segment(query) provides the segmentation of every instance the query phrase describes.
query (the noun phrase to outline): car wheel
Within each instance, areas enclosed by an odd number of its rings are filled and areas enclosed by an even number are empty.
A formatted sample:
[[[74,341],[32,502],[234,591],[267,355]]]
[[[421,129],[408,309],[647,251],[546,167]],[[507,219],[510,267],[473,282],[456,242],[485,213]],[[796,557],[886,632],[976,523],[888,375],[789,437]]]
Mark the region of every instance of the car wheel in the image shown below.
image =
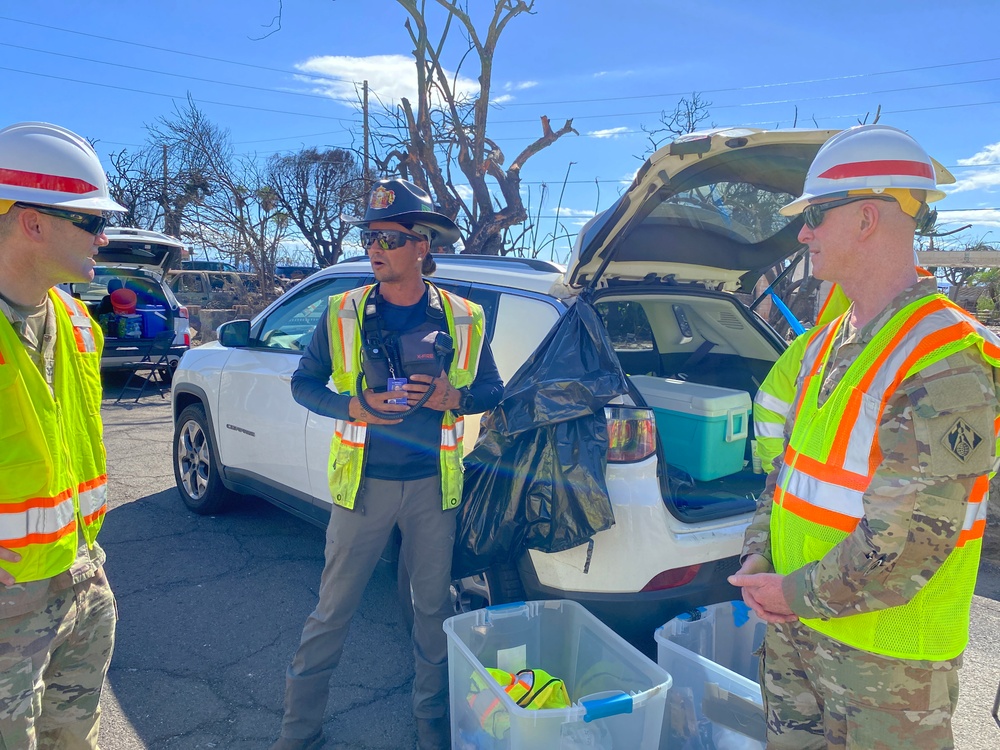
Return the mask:
[[[495,565],[483,573],[451,582],[451,596],[455,614],[461,614],[489,606],[525,600],[525,595],[517,567],[508,563]],[[411,632],[413,625],[413,611],[408,572],[401,554],[397,563],[397,591],[405,625]]]
[[[233,493],[223,485],[220,474],[220,468],[211,433],[203,406],[195,404],[184,408],[176,421],[173,445],[173,461],[176,485],[183,501],[188,508],[199,514],[212,514],[225,510],[233,498]]]

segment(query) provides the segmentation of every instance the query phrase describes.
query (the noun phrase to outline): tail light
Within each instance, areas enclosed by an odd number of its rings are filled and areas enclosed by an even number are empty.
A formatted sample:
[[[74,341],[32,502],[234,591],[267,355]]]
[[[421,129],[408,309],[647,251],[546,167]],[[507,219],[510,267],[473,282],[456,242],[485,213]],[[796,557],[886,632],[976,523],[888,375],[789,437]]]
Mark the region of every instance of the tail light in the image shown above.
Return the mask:
[[[611,463],[630,463],[642,460],[654,454],[655,450],[655,425],[652,411],[648,409],[619,406],[609,406],[605,408],[608,437],[608,449],[607,460]]]
[[[662,572],[653,577],[642,589],[643,592],[648,592],[669,589],[683,586],[694,580],[700,570],[701,564],[694,564],[696,565],[687,566]]]
[[[189,312],[187,306],[179,306],[177,317],[185,321],[182,328],[183,332],[183,346],[190,349],[190,337]]]

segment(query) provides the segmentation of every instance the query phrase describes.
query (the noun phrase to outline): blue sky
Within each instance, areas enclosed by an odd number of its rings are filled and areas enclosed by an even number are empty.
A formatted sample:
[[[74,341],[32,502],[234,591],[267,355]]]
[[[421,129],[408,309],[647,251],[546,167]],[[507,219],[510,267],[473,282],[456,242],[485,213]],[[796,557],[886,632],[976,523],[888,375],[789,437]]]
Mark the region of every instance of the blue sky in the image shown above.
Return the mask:
[[[536,0],[536,14],[514,18],[501,39],[494,65],[490,134],[511,158],[540,134],[539,116],[548,115],[556,127],[570,117],[581,136],[569,135],[528,161],[522,176],[535,214],[541,182],[551,191],[540,215],[552,218],[563,178],[571,169],[562,207],[563,221],[571,231],[614,200],[650,148],[642,127],[655,127],[660,110],[672,110],[682,94],[698,91],[712,104],[709,124],[791,127],[797,106],[799,126],[848,127],[882,105],[882,122],[907,130],[959,179],[939,207],[943,229],[974,223],[973,228],[950,242],[979,239],[1000,243],[1000,48],[995,44],[1000,2],[981,0],[944,4],[919,1],[808,3],[782,0],[677,2],[665,0]],[[0,68],[5,86],[0,121],[41,120],[61,124],[97,141],[100,155],[143,143],[146,125],[171,112],[188,91],[213,122],[229,130],[237,149],[263,155],[304,146],[349,146],[360,141],[360,117],[350,81],[367,79],[373,93],[388,101],[412,91],[413,72],[404,11],[392,0],[283,0],[282,30],[265,37],[280,0],[144,0],[140,2],[37,0],[0,9]],[[457,33],[446,62],[453,71],[462,52]],[[493,3],[470,0],[480,18]],[[554,246],[554,258],[566,257],[567,241]],[[460,72],[474,78],[479,69],[463,68]]]

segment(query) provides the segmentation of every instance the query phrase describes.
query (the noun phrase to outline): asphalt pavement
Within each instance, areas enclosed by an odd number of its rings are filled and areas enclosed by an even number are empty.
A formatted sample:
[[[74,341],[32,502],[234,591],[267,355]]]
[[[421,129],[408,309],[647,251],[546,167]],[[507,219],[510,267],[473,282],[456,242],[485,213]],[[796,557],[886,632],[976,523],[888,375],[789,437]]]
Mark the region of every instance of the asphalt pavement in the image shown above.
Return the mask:
[[[104,694],[100,744],[103,750],[227,748],[266,750],[279,732],[285,669],[296,647],[304,620],[314,605],[323,561],[324,531],[254,498],[246,498],[226,515],[202,517],[187,510],[176,492],[171,462],[172,425],[169,401],[153,393],[137,403],[113,404],[122,380],[110,374],[103,411],[109,470],[110,502],[100,541],[108,555],[107,571],[118,601],[119,619],[117,643]],[[410,704],[413,656],[395,594],[394,574],[389,565],[380,562],[354,620],[332,688],[325,727],[329,748],[390,749],[412,748],[415,740]],[[994,750],[1000,746],[1000,731],[990,714],[1000,678],[1000,568],[984,563],[973,607],[971,641],[960,678],[961,697],[954,723],[958,750]]]

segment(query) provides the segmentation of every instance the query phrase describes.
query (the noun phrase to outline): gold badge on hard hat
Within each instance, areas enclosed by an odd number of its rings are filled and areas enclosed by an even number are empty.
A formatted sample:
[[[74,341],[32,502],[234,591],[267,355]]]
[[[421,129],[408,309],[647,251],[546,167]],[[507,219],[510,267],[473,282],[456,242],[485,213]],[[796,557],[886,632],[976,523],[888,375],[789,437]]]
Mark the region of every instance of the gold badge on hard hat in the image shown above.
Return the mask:
[[[380,186],[371,194],[370,209],[381,210],[387,208],[394,202],[394,191],[385,188]]]
[[[964,419],[959,418],[948,432],[944,436],[943,441],[953,455],[963,462],[967,460],[981,443],[983,439]]]

